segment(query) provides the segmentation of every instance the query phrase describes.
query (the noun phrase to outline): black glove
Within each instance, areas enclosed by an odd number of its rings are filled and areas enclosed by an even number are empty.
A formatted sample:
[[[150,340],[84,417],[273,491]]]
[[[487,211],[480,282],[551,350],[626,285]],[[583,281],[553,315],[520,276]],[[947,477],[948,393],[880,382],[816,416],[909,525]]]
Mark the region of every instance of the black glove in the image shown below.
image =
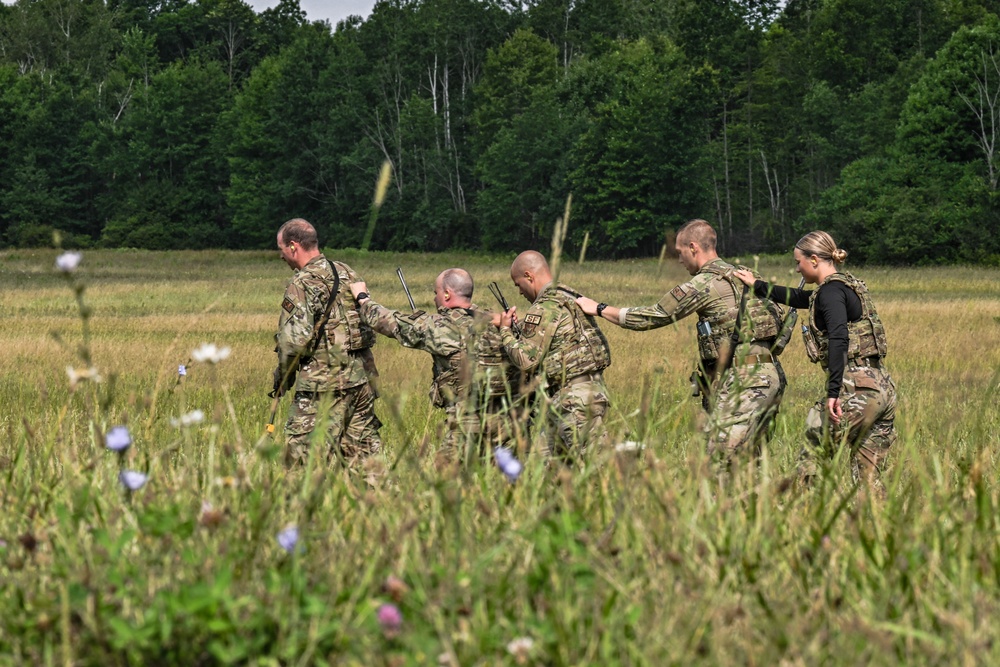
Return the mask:
[[[280,366],[273,371],[273,386],[272,391],[268,393],[268,397],[275,398],[280,397],[284,393],[281,386],[282,374]]]
[[[286,392],[294,387],[296,374],[294,372],[284,373],[280,365],[273,371],[273,389],[267,396],[274,398],[283,396]]]

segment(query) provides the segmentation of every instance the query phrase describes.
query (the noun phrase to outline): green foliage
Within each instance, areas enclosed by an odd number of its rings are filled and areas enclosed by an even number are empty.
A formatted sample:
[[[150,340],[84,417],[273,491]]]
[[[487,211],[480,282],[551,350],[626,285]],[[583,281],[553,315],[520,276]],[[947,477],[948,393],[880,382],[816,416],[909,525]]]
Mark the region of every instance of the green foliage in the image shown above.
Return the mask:
[[[697,74],[689,69],[679,51],[669,43],[644,41],[626,44],[589,64],[579,76],[600,82],[584,94],[579,104],[593,110],[586,129],[576,143],[573,154],[575,166],[569,178],[574,197],[575,225],[591,231],[597,240],[591,247],[606,255],[656,252],[667,230],[696,215],[705,202],[706,194],[696,166],[702,131],[702,93]]]
[[[992,224],[1000,161],[986,148],[975,108],[996,35],[997,7],[982,0],[709,0],[530,0],[382,0],[367,19],[354,17],[335,27],[307,20],[298,0],[284,0],[258,13],[244,0],[21,0],[0,7],[0,149],[7,158],[0,166],[0,239],[10,245],[42,244],[52,229],[78,245],[271,247],[274,227],[294,215],[307,218],[340,247],[358,246],[379,166],[389,159],[394,180],[373,239],[374,248],[438,250],[465,246],[499,250],[544,248],[569,193],[577,203],[568,241],[572,247],[590,232],[596,253],[618,256],[658,254],[663,232],[696,215],[717,226],[722,250],[739,253],[787,247],[795,233],[817,220],[814,206],[835,218],[892,219],[905,229],[910,213],[881,213],[856,200],[843,217],[832,203],[851,199],[836,192],[853,162],[899,156],[927,161],[920,193],[882,193],[884,206],[934,210],[935,220],[958,214],[960,222],[920,221],[892,236],[913,239],[892,261],[943,261],[992,257],[997,248],[925,254],[918,239],[935,229],[933,249],[966,244],[956,237],[975,216]],[[952,163],[974,164],[989,186],[984,194]],[[918,173],[903,165],[889,170],[901,178]],[[860,253],[884,254],[866,245]]]
[[[837,186],[828,190],[806,221],[824,226],[857,244],[859,256],[873,260],[903,263],[980,261],[998,252],[996,235],[988,232],[997,228],[996,179],[997,158],[987,151],[1000,133],[1000,112],[990,100],[1000,88],[1000,71],[994,65],[1000,36],[1000,20],[992,14],[976,27],[959,29],[928,66],[920,79],[911,89],[897,124],[896,140],[886,158],[861,160],[845,169]]]

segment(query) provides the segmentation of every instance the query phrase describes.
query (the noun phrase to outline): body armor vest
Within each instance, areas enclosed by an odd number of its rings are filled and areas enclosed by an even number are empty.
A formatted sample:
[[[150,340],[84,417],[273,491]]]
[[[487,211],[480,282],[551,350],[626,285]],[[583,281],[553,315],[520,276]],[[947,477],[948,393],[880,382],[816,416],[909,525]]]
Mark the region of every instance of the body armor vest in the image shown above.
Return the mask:
[[[326,336],[328,348],[336,352],[347,353],[369,348],[374,346],[376,338],[374,330],[361,320],[360,314],[356,308],[346,306],[344,302],[344,296],[345,289],[341,288],[335,296],[335,300],[331,308],[331,314],[326,326]],[[351,281],[345,266],[338,262],[331,262],[327,260],[332,270],[336,270],[340,278],[340,284],[346,287]]]
[[[508,388],[499,333],[486,316],[472,309],[450,308],[443,314],[461,334],[460,349],[447,357],[434,356],[433,378],[430,398],[435,407],[445,407],[468,397],[470,389],[475,389],[476,399],[504,395]],[[470,364],[470,355],[475,360]]]
[[[773,346],[783,326],[784,309],[773,301],[756,297],[751,287],[747,296],[742,322],[745,333],[741,337],[741,342],[757,343],[770,348],[773,354],[778,355],[784,348],[784,344],[779,347]],[[700,319],[697,326],[697,333],[700,357],[703,362],[710,363],[716,362],[720,357],[720,351],[726,349],[736,323],[736,311],[725,313],[718,313]],[[741,301],[744,284],[733,276],[733,268],[725,269],[716,265],[708,264],[700,270],[712,274],[723,280],[732,288],[738,310]]]
[[[593,317],[585,314],[575,300],[579,294],[563,286],[558,286],[552,293],[552,298],[568,311],[573,319],[573,337],[559,350],[551,349],[546,364],[546,379],[552,384],[558,386],[573,378],[584,374],[600,372],[611,364],[610,349],[606,338]]]
[[[849,360],[871,357],[883,358],[887,352],[887,344],[884,327],[878,315],[865,283],[849,273],[835,273],[827,278],[810,296],[809,307],[809,324],[802,327],[804,342],[809,360],[820,365],[827,370],[829,357],[829,339],[828,332],[820,330],[816,323],[814,303],[820,288],[829,282],[834,281],[842,282],[852,289],[860,299],[863,313],[858,321],[848,322],[848,345],[847,356]]]

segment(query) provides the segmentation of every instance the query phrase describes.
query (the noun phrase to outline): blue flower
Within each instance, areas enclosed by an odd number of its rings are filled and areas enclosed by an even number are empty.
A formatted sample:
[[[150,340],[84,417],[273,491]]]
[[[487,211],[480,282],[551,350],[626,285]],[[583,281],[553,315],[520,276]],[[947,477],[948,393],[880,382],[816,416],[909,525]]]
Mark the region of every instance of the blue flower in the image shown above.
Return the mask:
[[[142,488],[146,483],[148,479],[147,475],[140,472],[126,470],[119,473],[119,480],[126,489],[130,491],[136,491]]]
[[[181,377],[186,376],[186,369],[185,365],[182,364],[178,366],[178,376]]]
[[[115,426],[107,432],[105,439],[107,449],[120,453],[124,453],[130,446],[132,442],[131,436],[126,426]]]
[[[494,454],[497,465],[506,477],[510,483],[516,482],[523,469],[522,465],[507,448],[500,447],[495,450]]]
[[[299,532],[297,527],[293,525],[290,525],[278,533],[277,540],[280,546],[287,552],[291,554],[295,552],[299,541]]]

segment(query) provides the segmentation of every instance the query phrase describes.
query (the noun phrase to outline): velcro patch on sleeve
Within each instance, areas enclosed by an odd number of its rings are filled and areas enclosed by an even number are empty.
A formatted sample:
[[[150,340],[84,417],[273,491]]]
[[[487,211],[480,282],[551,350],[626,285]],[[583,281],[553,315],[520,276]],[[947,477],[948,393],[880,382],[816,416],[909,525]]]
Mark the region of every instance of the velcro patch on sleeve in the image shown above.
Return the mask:
[[[295,305],[293,301],[289,297],[285,297],[282,303],[282,307],[286,312],[291,313],[295,310]]]
[[[678,285],[670,291],[670,295],[674,297],[677,301],[681,301],[685,297],[687,293],[683,285]]]
[[[541,316],[537,314],[528,314],[524,320],[525,324],[533,326],[537,326],[541,321]]]

